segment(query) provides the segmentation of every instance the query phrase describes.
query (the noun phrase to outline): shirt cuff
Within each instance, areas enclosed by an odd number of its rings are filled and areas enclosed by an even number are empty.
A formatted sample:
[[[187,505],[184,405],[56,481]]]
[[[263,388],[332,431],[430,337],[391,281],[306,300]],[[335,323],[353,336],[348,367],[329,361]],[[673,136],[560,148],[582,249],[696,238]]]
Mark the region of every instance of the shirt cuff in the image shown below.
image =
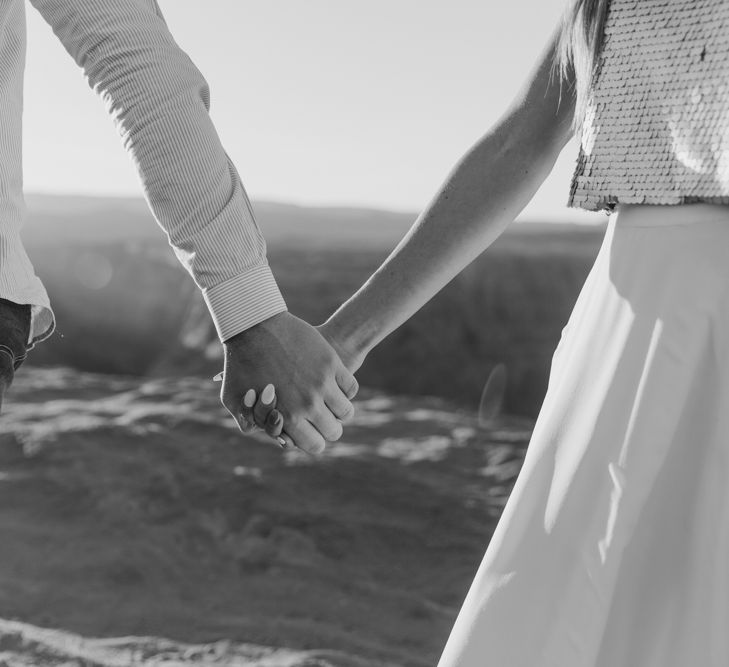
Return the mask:
[[[257,266],[214,287],[203,290],[203,296],[210,312],[219,337],[222,342],[287,309],[285,303],[268,264]]]
[[[28,351],[34,348],[35,344],[43,341],[52,335],[55,329],[55,316],[49,302],[47,294],[40,282],[36,280],[35,289],[14,291],[10,290],[0,290],[0,297],[19,305],[30,305],[31,311],[31,318],[29,338],[26,342]]]
[[[48,306],[31,305],[31,325],[30,338],[28,346],[28,351],[32,349],[36,343],[42,342],[52,335],[55,329],[55,316],[52,309]]]

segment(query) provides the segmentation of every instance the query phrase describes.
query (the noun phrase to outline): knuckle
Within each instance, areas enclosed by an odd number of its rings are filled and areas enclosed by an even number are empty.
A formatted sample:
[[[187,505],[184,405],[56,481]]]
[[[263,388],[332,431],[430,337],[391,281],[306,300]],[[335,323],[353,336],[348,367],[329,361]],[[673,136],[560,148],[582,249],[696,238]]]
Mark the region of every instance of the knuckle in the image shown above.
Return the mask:
[[[307,393],[309,398],[313,401],[318,396],[324,394],[327,388],[328,384],[326,375],[324,375],[318,378],[317,378],[315,382],[311,385],[310,389]]]
[[[349,382],[348,387],[346,390],[347,397],[351,399],[355,397],[359,390],[359,385],[356,379],[352,378],[350,384]]]
[[[323,436],[317,433],[309,435],[301,440],[300,442],[297,441],[298,446],[310,453],[315,454],[321,453],[326,447],[326,442]]]
[[[327,441],[332,442],[336,441],[340,439],[343,433],[343,428],[341,423],[337,422],[328,423],[322,431],[322,434]]]
[[[297,439],[303,436],[303,428],[304,420],[297,415],[293,415],[287,422],[286,430],[290,433]]]
[[[287,432],[297,448],[311,454],[315,454],[320,452],[326,447],[326,442],[320,433],[310,428],[305,428],[302,422],[298,424],[287,427]]]
[[[355,412],[355,408],[351,403],[347,403],[343,408],[340,413],[339,417],[344,421],[347,421],[354,417]]]
[[[310,413],[315,407],[317,402],[313,394],[306,394],[302,399],[301,403],[301,407],[303,412]]]

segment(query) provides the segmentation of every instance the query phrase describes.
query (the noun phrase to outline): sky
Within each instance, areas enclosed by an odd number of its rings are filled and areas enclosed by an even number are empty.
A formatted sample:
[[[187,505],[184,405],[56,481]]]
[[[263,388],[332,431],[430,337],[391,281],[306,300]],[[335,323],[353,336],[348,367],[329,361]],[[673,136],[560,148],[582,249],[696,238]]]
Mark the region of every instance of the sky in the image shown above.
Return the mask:
[[[208,80],[212,94],[211,115],[225,148],[234,161],[252,198],[312,205],[346,205],[412,211],[423,209],[458,158],[499,118],[542,53],[567,0],[159,0],[171,32]],[[25,87],[24,168],[26,191],[99,195],[140,195],[139,179],[113,125],[81,73],[35,10],[28,4],[28,50]],[[551,175],[521,216],[526,219],[595,220],[594,216],[570,211],[565,205],[578,147],[574,139],[564,150]]]

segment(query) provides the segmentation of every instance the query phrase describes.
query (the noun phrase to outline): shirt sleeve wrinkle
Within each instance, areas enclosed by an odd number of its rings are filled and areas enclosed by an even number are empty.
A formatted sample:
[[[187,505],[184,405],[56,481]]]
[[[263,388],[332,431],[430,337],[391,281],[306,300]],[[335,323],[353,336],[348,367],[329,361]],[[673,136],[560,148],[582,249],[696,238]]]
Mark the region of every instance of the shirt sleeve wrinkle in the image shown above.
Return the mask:
[[[83,69],[92,88],[101,96],[118,126],[124,144],[139,173],[148,203],[178,257],[203,292],[220,287],[214,294],[221,295],[243,275],[259,275],[262,266],[267,271],[266,246],[238,173],[222,146],[208,113],[210,105],[210,86],[189,57],[175,43],[155,0],[31,0],[54,30],[68,52]],[[260,289],[281,308],[282,301],[274,280],[268,275],[260,279]],[[226,294],[224,307],[250,309],[250,304],[233,305],[233,297]],[[256,315],[249,312],[243,319],[227,316],[227,320],[254,322]],[[215,321],[217,300],[207,300]]]
[[[265,246],[259,228],[242,200],[237,174],[231,167],[208,114],[210,98],[208,83],[186,54],[178,47],[157,12],[155,3],[144,0],[119,0],[103,2],[99,0],[32,0],[49,21],[69,53],[83,68],[91,85],[105,101],[119,127],[123,142],[139,171],[147,199],[159,224],[164,228],[172,245],[182,251],[179,255],[199,285],[207,288],[223,282],[265,259]],[[196,241],[208,234],[219,235],[223,232],[236,235],[231,244],[216,243],[216,252],[225,254],[224,262],[218,257],[206,257],[200,248],[194,248]],[[223,221],[229,215],[238,215],[240,224],[232,226]],[[226,251],[227,245],[245,249],[241,255]],[[219,276],[211,267],[225,268]],[[193,256],[197,258],[191,265],[186,259]]]

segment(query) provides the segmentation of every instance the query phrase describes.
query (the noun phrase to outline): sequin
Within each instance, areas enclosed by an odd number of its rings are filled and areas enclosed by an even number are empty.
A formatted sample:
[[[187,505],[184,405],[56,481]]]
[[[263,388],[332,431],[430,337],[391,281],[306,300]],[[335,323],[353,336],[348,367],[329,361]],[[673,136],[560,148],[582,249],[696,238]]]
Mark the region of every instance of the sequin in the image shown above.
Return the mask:
[[[611,210],[616,203],[675,204],[703,201],[729,205],[729,0],[611,0],[607,14],[602,51],[589,99],[581,134],[581,144],[567,205],[590,210]]]

